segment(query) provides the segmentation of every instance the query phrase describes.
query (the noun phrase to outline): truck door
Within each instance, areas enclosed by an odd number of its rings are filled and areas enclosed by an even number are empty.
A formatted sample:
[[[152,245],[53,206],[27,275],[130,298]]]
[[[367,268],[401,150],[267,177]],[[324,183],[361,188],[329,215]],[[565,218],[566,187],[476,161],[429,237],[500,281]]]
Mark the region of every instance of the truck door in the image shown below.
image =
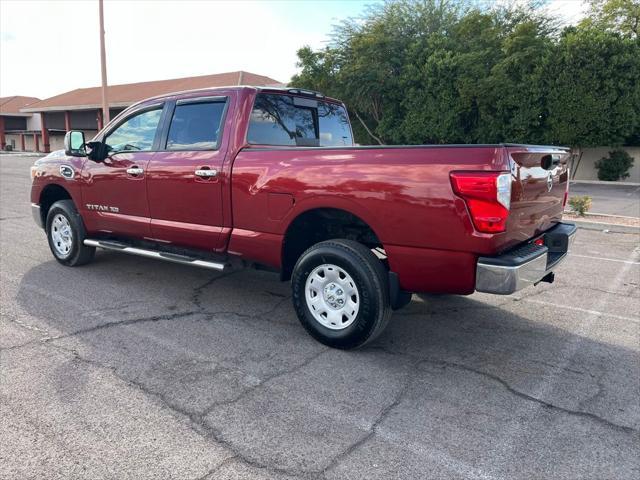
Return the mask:
[[[153,157],[163,108],[163,103],[145,106],[131,113],[107,132],[102,140],[109,147],[109,155],[105,160],[98,162],[86,159],[83,169],[83,186],[82,193],[85,224],[89,232],[111,234],[125,237],[142,238],[150,236],[150,218],[146,190],[147,165]]]
[[[152,237],[159,241],[175,245],[212,251],[223,248],[227,238],[220,234],[223,230],[223,187],[222,170],[226,149],[224,144],[222,128],[229,98],[225,96],[178,99],[169,105],[159,151],[151,160],[148,167],[147,184]]]

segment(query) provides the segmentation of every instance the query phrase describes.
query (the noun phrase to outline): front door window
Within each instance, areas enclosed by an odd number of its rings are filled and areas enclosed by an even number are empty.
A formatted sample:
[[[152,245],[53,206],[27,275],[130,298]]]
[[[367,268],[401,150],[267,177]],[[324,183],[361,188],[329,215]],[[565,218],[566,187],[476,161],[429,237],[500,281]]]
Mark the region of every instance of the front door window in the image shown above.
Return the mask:
[[[152,151],[152,149],[157,129],[161,116],[162,108],[148,110],[128,118],[125,122],[121,124],[105,138],[105,143],[110,154],[125,152]]]

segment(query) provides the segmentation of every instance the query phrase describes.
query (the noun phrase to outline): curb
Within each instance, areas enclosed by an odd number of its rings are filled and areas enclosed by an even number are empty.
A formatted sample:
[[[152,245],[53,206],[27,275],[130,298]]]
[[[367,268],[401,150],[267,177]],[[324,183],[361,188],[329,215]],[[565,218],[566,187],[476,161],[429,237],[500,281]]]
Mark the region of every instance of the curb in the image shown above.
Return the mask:
[[[597,185],[604,185],[617,187],[618,186],[638,187],[640,184],[639,182],[627,182],[611,181],[589,180],[575,180],[571,179],[569,184],[574,184]]]
[[[0,157],[6,155],[6,156],[23,157],[43,157],[47,155],[46,153],[30,152],[7,152],[3,151],[1,152],[0,153]]]
[[[639,217],[630,216],[627,216],[608,214],[593,212],[585,212],[585,216],[587,217],[592,216],[607,217],[613,219],[635,219]],[[564,209],[563,214],[570,214],[575,213],[571,210],[565,210]]]
[[[579,228],[587,230],[602,231],[614,233],[635,234],[640,234],[640,227],[629,226],[595,222],[590,222],[578,220],[571,219],[566,221],[576,224],[575,225]]]

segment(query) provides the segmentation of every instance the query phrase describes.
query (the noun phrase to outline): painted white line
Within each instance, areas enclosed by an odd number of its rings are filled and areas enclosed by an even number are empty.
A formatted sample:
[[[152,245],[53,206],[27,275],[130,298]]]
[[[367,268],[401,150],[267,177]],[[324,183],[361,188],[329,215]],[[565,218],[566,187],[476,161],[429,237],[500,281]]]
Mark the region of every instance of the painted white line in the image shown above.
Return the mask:
[[[580,308],[567,305],[557,304],[549,302],[533,299],[526,299],[526,298],[521,301],[549,306],[556,308],[560,308],[589,314],[597,316],[601,316],[619,319],[636,323],[640,323],[640,318],[629,317],[602,312],[595,310]]]
[[[418,456],[435,461],[438,464],[455,473],[462,478],[484,480],[494,480],[505,477],[496,476],[483,471],[474,465],[468,464],[454,457],[432,444],[428,445],[411,441],[407,439],[405,435],[400,435],[384,428],[378,428],[376,435],[389,442]]]
[[[576,254],[572,253],[569,253],[569,256],[574,257],[586,258],[591,259],[607,261],[616,262],[625,264],[636,265],[640,265],[640,262],[634,261],[625,260],[593,256]]]

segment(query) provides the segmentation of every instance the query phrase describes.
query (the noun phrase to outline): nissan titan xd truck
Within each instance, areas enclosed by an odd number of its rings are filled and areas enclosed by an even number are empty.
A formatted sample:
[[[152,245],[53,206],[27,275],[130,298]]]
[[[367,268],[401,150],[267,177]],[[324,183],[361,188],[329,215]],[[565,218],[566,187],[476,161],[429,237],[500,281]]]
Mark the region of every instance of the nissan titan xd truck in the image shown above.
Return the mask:
[[[296,89],[229,87],[175,93],[147,99],[124,110],[90,141],[81,131],[66,132],[64,155],[40,160],[32,167],[31,203],[35,220],[45,231],[52,254],[61,264],[72,267],[90,263],[98,248],[221,271],[251,265],[270,268],[291,282],[293,306],[303,327],[318,341],[333,347],[347,349],[362,346],[382,333],[393,311],[407,304],[414,292],[468,295],[476,291],[507,295],[540,282],[553,282],[555,269],[566,255],[577,228],[561,221],[567,196],[569,150],[560,147],[505,144],[477,145],[355,146],[347,112],[342,102],[311,91]]]

